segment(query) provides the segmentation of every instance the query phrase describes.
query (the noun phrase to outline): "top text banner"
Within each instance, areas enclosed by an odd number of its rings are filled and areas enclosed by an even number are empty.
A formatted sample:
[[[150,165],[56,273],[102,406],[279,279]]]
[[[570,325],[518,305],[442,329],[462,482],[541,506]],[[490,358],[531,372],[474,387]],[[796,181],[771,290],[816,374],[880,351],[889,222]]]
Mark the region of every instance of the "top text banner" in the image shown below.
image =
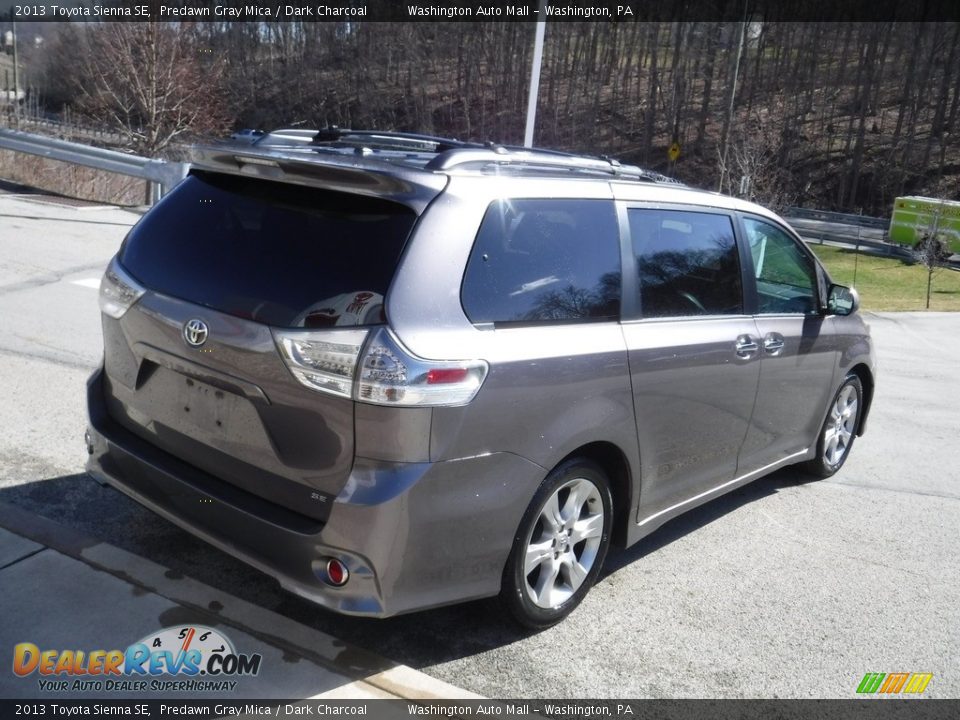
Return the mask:
[[[562,2],[531,0],[273,0],[166,0],[162,1],[112,0],[65,0],[30,2],[0,0],[0,28],[9,22],[51,22],[62,21],[95,22],[149,21],[166,22],[270,22],[297,21],[320,22],[406,21],[421,22],[467,21],[526,22],[544,20],[549,22],[716,21],[939,21],[960,20],[960,4],[953,0],[929,0],[919,3],[909,0],[856,0],[840,3],[835,0],[742,0],[735,2],[723,0],[573,0]]]

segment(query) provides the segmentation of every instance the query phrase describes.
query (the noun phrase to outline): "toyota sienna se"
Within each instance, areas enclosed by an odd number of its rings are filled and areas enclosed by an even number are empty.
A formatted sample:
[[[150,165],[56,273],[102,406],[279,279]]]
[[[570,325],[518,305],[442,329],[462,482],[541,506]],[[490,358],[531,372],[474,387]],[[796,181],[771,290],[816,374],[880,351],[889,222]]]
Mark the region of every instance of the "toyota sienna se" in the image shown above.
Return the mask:
[[[855,292],[835,283],[787,223],[758,205],[689,188],[657,174],[607,160],[393,133],[324,130],[310,145],[201,148],[189,176],[131,229],[101,282],[104,362],[89,381],[88,471],[167,519],[277,579],[284,588],[340,613],[381,617],[498,594],[521,624],[545,628],[569,614],[597,579],[610,543],[628,547],[676,515],[792,463],[822,478],[839,471],[864,425],[874,391],[874,355]]]

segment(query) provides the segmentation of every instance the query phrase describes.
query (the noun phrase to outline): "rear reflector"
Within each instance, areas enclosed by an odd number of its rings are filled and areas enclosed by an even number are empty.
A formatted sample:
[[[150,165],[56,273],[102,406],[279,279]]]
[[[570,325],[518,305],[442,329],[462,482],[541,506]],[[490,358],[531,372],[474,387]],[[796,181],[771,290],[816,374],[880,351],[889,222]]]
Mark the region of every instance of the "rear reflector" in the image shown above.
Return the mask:
[[[467,378],[469,371],[465,368],[447,368],[443,369],[432,369],[427,372],[427,384],[439,384],[456,383],[461,382]]]
[[[341,561],[331,558],[326,565],[326,578],[329,584],[339,587],[345,585],[349,578],[349,572],[347,568]]]

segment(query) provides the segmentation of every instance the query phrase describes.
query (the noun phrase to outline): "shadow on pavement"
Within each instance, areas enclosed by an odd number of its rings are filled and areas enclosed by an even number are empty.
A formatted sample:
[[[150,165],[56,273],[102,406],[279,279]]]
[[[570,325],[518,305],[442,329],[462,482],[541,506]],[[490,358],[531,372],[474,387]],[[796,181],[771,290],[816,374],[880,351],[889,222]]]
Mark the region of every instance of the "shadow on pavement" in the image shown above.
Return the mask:
[[[612,547],[608,554],[601,577],[606,577],[677,540],[750,503],[776,493],[780,489],[814,481],[812,477],[796,469],[787,467],[752,482],[689,511],[670,521],[626,550]]]
[[[193,577],[236,596],[365,649],[418,669],[481,653],[522,640],[532,634],[517,627],[494,598],[380,620],[336,615],[282,590],[273,579],[253,569],[175,527],[111,488],[104,487],[82,472],[0,489],[0,502],[13,504],[170,568],[167,578]],[[802,473],[788,468],[756,481],[674,519],[627,550],[610,548],[602,577],[609,576],[735,510],[807,479]]]

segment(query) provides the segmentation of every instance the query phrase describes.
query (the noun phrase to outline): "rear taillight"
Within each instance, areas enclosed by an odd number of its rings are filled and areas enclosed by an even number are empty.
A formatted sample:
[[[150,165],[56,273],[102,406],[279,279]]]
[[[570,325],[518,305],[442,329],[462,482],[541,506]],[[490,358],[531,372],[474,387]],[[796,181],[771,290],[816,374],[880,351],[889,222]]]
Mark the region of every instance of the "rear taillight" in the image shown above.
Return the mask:
[[[308,388],[350,398],[353,393],[353,383],[358,356],[368,332],[365,328],[324,332],[300,331],[274,331],[275,338],[286,364],[296,378]]]
[[[117,319],[121,318],[127,311],[144,293],[145,289],[136,282],[120,265],[115,257],[108,266],[101,280],[99,295],[99,305],[102,312],[110,317]]]
[[[373,404],[397,406],[439,406],[462,405],[471,401],[485,379],[488,365],[483,361],[431,361],[415,357],[383,326],[369,333],[366,329],[319,331],[273,331],[284,360],[295,377],[308,388]]]
[[[462,405],[471,401],[485,379],[488,365],[482,361],[429,361],[414,357],[401,346],[388,330],[381,328],[370,338],[359,366],[355,387],[355,400],[384,405],[430,406],[435,405]]]

